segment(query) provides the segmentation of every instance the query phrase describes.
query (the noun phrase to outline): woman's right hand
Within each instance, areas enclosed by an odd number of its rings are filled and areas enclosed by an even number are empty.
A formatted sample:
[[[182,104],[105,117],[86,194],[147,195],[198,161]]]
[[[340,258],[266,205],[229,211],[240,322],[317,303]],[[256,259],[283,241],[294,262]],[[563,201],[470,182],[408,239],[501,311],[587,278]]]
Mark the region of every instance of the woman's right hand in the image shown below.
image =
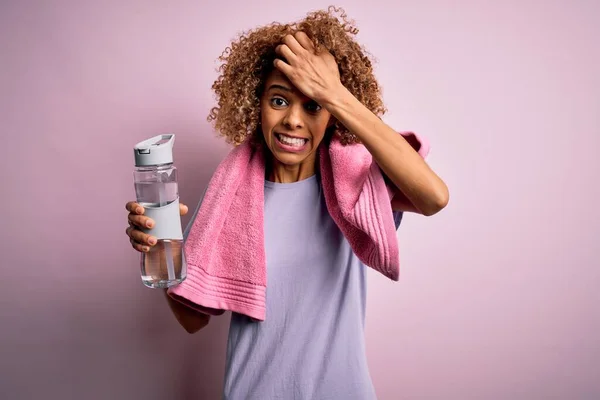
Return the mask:
[[[139,252],[148,252],[157,242],[157,238],[143,232],[140,228],[152,228],[154,225],[154,220],[144,215],[145,210],[141,205],[134,201],[126,202],[126,208],[129,212],[128,217],[128,221],[129,225],[126,230],[126,234],[129,236],[132,247]],[[184,204],[180,202],[180,215],[185,215],[188,211],[188,207]]]

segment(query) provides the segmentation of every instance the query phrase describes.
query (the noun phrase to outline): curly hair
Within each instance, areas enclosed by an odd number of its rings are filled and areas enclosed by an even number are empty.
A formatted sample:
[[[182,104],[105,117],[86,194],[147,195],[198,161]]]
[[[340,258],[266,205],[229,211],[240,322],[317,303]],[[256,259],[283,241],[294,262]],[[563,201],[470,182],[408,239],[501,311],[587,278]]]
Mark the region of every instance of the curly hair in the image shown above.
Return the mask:
[[[212,108],[207,120],[214,123],[215,129],[227,142],[236,146],[248,139],[256,139],[260,120],[260,101],[266,79],[273,69],[273,62],[276,57],[275,49],[287,34],[302,30],[313,42],[317,51],[328,50],[334,57],[339,67],[341,83],[363,104],[377,116],[383,115],[386,111],[382,101],[380,87],[374,76],[372,63],[367,53],[352,37],[358,33],[358,29],[349,21],[343,9],[330,6],[326,12],[322,10],[309,13],[303,20],[289,24],[272,23],[266,26],[244,32],[225,49],[219,58],[222,63],[218,69],[220,75],[212,86],[219,106]],[[359,139],[340,123],[336,121],[333,130],[340,138],[343,144],[359,143]]]

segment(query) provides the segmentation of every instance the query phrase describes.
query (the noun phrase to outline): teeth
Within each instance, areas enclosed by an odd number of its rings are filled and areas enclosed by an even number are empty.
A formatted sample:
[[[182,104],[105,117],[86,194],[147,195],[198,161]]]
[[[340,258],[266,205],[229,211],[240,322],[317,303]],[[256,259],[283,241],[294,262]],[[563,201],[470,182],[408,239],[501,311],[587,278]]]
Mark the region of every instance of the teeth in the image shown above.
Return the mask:
[[[302,146],[304,145],[306,140],[305,139],[295,138],[291,138],[284,135],[278,134],[277,135],[277,136],[281,142],[287,145],[298,147]]]

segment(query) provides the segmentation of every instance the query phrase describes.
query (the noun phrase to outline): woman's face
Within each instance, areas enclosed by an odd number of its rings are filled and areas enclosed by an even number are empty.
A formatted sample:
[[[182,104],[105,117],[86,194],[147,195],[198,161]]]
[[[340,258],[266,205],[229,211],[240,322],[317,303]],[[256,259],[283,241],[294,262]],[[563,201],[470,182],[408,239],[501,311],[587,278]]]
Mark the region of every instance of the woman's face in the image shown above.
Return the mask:
[[[261,120],[262,130],[266,144],[276,160],[288,167],[309,163],[314,163],[316,159],[316,150],[323,139],[330,120],[331,114],[311,99],[307,97],[294,87],[288,79],[279,70],[274,70],[267,79],[261,100]]]

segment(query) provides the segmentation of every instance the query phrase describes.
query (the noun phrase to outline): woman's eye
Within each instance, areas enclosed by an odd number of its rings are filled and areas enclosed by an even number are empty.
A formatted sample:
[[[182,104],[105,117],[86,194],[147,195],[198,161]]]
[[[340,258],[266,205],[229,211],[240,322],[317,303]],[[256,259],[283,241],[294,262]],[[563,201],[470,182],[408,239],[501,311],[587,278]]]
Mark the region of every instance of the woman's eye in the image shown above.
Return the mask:
[[[315,102],[311,102],[307,104],[306,104],[305,108],[306,106],[307,111],[314,113],[315,113],[321,110],[321,106],[317,103]]]
[[[282,107],[286,105],[288,105],[287,104],[286,100],[283,99],[278,97],[274,97],[276,98],[271,99],[271,104],[276,107]]]

